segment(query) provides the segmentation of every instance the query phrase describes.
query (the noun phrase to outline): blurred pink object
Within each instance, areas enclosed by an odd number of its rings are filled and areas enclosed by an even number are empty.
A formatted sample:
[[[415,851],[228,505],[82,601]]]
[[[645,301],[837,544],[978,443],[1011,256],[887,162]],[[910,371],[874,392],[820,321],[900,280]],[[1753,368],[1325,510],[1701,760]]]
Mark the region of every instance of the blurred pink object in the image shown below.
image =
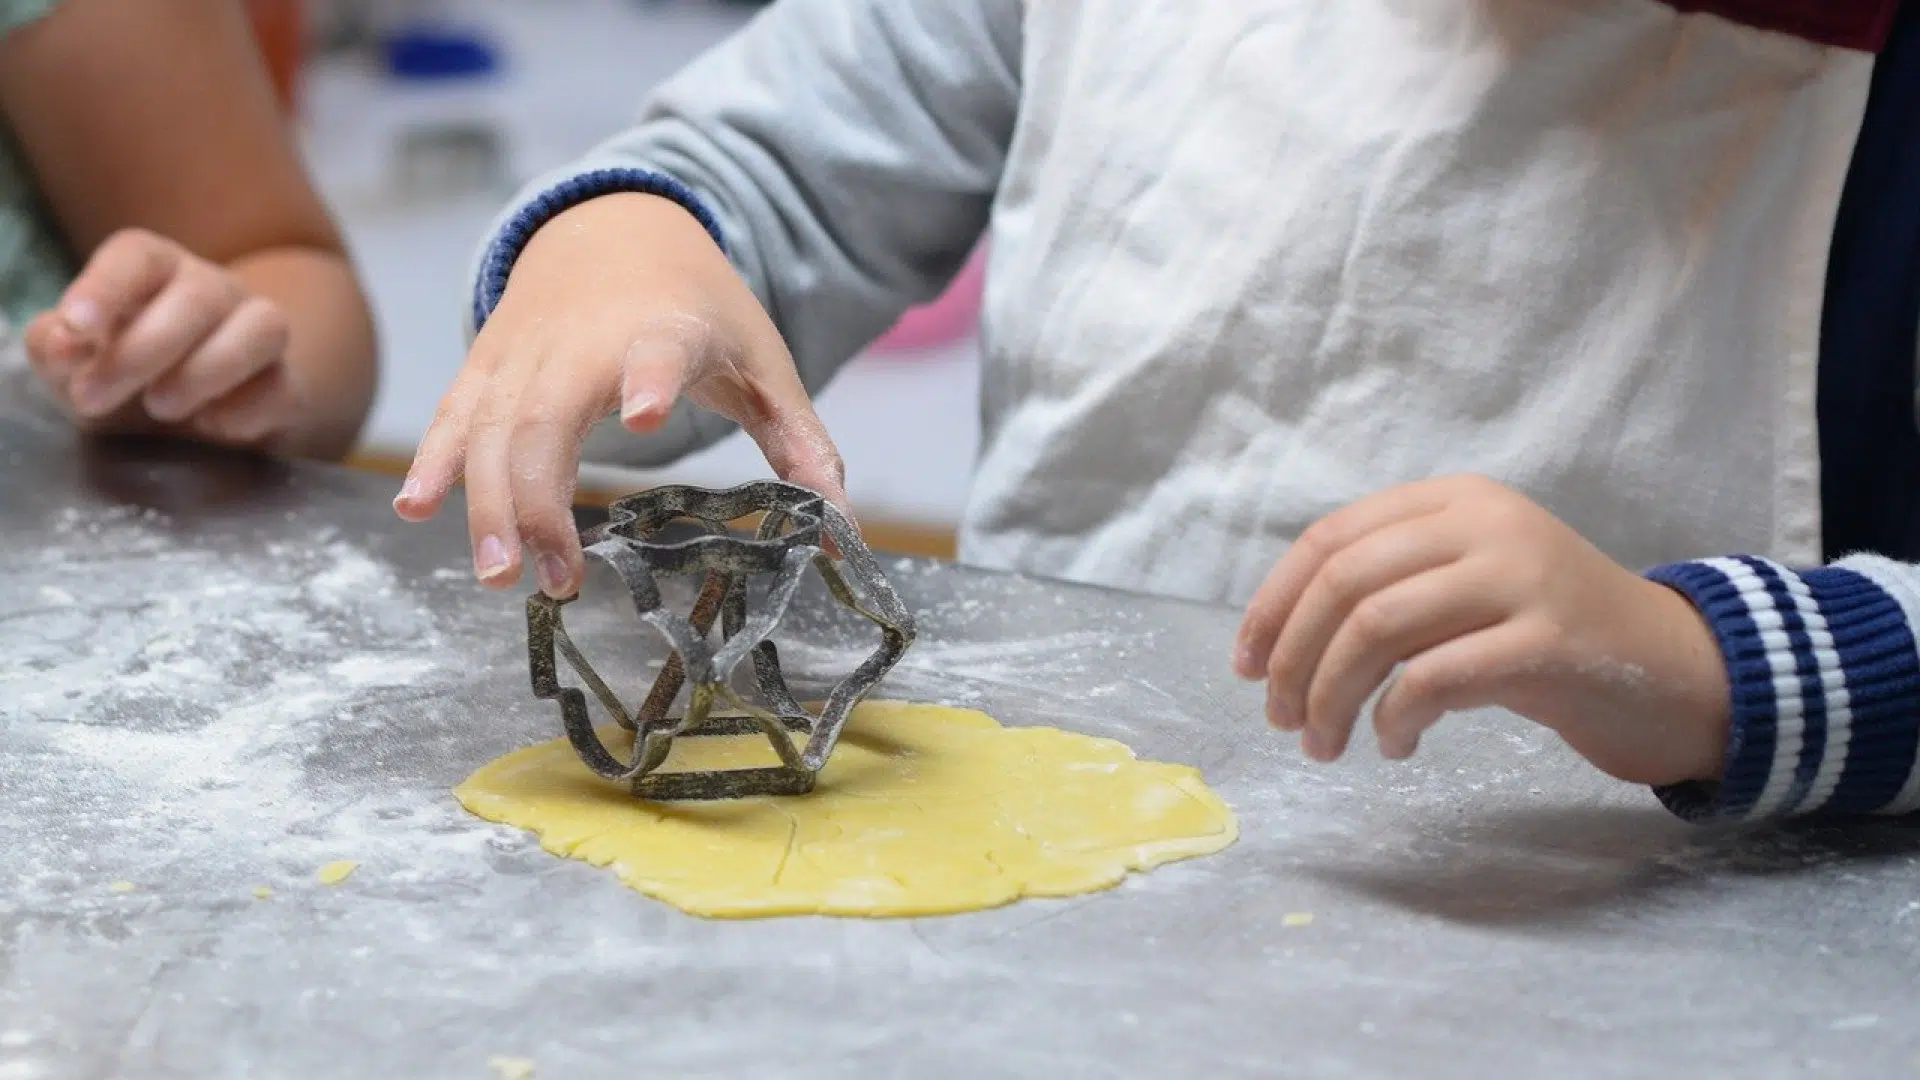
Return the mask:
[[[885,353],[904,353],[956,344],[972,335],[977,328],[982,302],[986,246],[982,243],[942,295],[931,303],[910,309],[893,327],[873,343],[873,351]]]

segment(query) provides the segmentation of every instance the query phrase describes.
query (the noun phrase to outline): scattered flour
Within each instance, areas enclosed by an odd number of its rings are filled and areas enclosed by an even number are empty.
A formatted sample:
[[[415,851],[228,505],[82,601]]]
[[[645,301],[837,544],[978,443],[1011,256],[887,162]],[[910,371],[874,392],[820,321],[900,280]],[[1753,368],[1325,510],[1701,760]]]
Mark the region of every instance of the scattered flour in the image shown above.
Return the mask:
[[[372,702],[449,686],[460,673],[427,606],[387,565],[350,540],[323,531],[312,544],[219,554],[155,512],[117,508],[67,509],[52,523],[55,536],[39,550],[8,553],[11,573],[0,575],[0,724],[16,759],[0,773],[14,806],[0,809],[0,825],[20,830],[8,856],[13,902],[75,894],[87,872],[164,883],[188,866],[246,874],[233,888],[242,892],[266,870],[291,875],[343,856],[370,857],[379,843],[409,845],[452,829],[457,807],[407,807],[411,828],[392,824],[394,808],[322,788],[308,768],[315,755],[380,743],[378,710],[358,718]],[[92,868],[73,865],[73,844],[84,835],[86,849],[114,861]],[[467,858],[483,849],[484,833],[470,829],[456,839]],[[229,865],[262,853],[266,864]]]

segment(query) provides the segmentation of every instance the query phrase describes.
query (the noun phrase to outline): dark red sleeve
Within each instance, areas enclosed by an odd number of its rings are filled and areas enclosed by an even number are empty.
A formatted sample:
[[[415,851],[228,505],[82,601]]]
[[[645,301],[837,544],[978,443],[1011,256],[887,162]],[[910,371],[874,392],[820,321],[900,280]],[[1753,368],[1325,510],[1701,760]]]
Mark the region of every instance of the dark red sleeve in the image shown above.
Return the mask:
[[[1878,53],[1886,42],[1900,0],[1667,0],[1673,7],[1684,12],[1709,13],[1761,29],[1790,34],[1819,44]]]

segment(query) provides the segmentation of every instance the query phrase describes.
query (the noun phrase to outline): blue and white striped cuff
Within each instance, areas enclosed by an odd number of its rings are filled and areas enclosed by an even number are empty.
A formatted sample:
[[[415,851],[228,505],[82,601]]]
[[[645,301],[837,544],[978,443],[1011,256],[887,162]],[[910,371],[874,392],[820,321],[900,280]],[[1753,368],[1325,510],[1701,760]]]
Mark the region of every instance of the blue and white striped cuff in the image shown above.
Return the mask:
[[[717,217],[692,189],[673,177],[643,169],[627,167],[607,167],[580,172],[555,183],[522,202],[490,240],[480,263],[472,294],[472,326],[476,333],[502,297],[514,264],[535,232],[564,211],[594,198],[617,193],[653,194],[674,201],[693,215],[724,252],[728,248]]]
[[[1906,813],[1920,808],[1920,653],[1916,652],[1912,613],[1878,579],[1894,573],[1920,601],[1920,569],[1875,559],[1872,566],[1837,565],[1800,573],[1764,559],[1741,556],[1671,564],[1646,575],[1685,594],[1710,622],[1726,663],[1732,695],[1732,721],[1724,777],[1716,783],[1688,783],[1655,789],[1665,805],[1683,818],[1699,821],[1754,820],[1812,814]]]

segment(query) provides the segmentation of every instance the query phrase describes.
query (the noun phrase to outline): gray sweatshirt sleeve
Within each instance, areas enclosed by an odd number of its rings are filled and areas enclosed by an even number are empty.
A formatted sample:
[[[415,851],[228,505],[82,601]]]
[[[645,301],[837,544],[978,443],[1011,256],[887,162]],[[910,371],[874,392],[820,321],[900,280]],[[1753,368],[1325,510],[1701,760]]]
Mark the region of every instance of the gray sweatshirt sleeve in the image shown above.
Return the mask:
[[[475,334],[500,297],[514,260],[534,230],[573,204],[616,191],[645,191],[681,201],[721,244],[783,333],[808,388],[817,392],[841,365],[914,304],[933,298],[958,271],[983,231],[1011,138],[1018,106],[1023,0],[779,0],[736,35],[670,79],[644,103],[638,125],[602,144],[580,161],[535,180],[501,215],[477,259],[468,331]],[[586,443],[587,460],[649,468],[717,441],[732,425],[684,403],[663,433],[643,439],[604,423]]]

